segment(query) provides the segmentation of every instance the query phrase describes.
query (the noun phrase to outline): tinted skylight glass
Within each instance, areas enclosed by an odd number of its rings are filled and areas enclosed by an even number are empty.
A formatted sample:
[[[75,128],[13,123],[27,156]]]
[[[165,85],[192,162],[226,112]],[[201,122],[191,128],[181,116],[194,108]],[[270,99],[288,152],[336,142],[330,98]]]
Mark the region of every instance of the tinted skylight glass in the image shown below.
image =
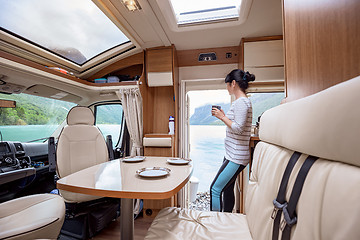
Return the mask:
[[[175,12],[178,25],[182,25],[199,23],[215,21],[224,20],[235,19],[239,17],[239,8],[242,0],[170,0],[172,5]]]
[[[106,16],[91,0],[0,0],[0,27],[60,55],[80,65],[97,55],[109,49],[121,44],[130,41]]]

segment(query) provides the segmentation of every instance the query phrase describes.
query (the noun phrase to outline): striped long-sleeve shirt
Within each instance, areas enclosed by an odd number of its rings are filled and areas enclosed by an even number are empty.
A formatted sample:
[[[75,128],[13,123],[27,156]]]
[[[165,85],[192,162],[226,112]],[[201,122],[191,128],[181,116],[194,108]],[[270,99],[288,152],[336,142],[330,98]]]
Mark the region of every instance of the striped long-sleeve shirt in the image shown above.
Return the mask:
[[[227,127],[226,129],[225,146],[225,158],[233,162],[238,164],[247,165],[250,159],[249,146],[249,142],[251,133],[252,117],[252,107],[251,103],[249,99],[245,97],[241,97],[233,102],[229,110],[226,115],[232,122],[231,128]]]

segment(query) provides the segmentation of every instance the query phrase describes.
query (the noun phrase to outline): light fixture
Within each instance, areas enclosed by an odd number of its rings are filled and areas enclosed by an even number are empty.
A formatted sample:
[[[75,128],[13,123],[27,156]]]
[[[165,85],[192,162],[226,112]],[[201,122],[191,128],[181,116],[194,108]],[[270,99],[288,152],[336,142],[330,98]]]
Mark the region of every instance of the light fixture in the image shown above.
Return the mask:
[[[141,6],[140,5],[137,1],[138,0],[122,0],[122,2],[126,8],[130,11],[132,11],[141,10]]]

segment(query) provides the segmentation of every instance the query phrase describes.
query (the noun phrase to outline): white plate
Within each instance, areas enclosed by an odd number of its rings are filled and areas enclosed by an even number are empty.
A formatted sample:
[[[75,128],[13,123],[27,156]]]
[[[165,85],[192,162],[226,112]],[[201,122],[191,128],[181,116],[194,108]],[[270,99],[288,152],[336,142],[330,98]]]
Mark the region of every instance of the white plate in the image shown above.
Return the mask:
[[[191,161],[190,159],[178,158],[171,158],[167,159],[167,162],[171,164],[179,165],[183,165],[187,164]]]
[[[140,162],[146,159],[145,158],[144,156],[136,156],[134,157],[127,157],[122,160],[122,161],[127,162]]]
[[[136,171],[138,172],[136,172],[139,176],[146,177],[160,177],[165,176],[169,174],[171,170],[167,168],[159,167],[153,167],[151,168],[142,168]]]

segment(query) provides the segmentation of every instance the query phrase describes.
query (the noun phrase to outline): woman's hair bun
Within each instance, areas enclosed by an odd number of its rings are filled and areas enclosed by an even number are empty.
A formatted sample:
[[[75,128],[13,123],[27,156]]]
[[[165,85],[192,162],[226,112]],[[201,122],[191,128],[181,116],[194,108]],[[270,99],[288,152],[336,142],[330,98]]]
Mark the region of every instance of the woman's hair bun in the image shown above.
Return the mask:
[[[255,79],[255,75],[251,74],[248,72],[244,72],[243,70],[239,69],[234,69],[226,76],[225,81],[226,83],[230,83],[234,80],[235,80],[241,89],[245,92],[245,91],[248,87],[250,81],[254,81]]]
[[[244,73],[243,79],[248,82],[256,80],[255,79],[255,75],[254,74],[250,74],[248,71]]]

